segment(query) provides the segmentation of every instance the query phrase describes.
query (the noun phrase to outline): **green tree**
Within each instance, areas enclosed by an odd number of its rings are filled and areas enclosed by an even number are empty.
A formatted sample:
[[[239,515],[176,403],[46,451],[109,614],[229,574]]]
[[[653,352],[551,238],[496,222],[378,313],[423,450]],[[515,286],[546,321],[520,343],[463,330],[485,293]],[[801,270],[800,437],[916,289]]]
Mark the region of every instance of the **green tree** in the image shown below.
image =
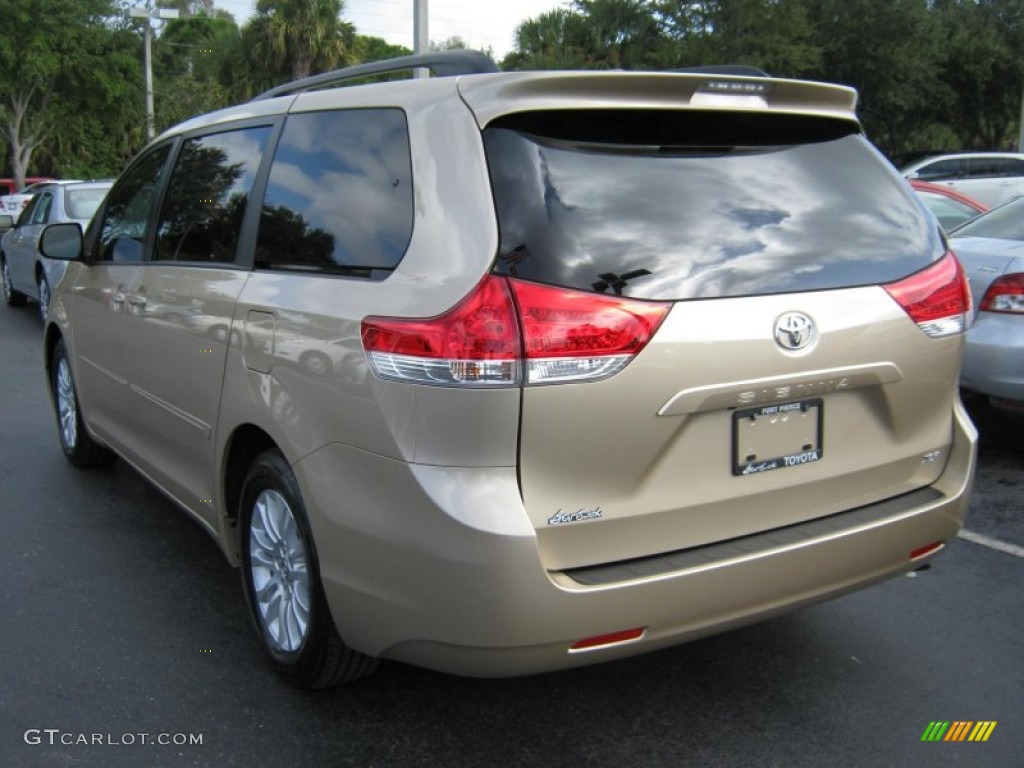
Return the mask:
[[[144,89],[142,65],[142,48],[139,31],[125,26],[113,26],[110,19],[106,25],[88,28],[89,41],[73,66],[63,69],[54,83],[54,96],[49,108],[47,122],[53,126],[38,149],[39,162],[52,174],[78,178],[114,177],[146,141],[144,126]]]
[[[19,186],[23,185],[34,154],[54,129],[53,110],[58,82],[62,74],[80,66],[99,38],[94,33],[114,11],[113,3],[108,0],[24,0],[5,3],[0,23],[0,129],[8,144],[12,172]]]
[[[244,30],[243,35],[250,48],[250,61],[258,67],[260,76],[275,82],[286,79],[298,79],[350,63],[355,55],[355,27],[339,18],[345,4],[340,0],[258,0],[254,17]]]
[[[1024,88],[1024,5],[1018,0],[946,0],[935,5],[935,12],[941,25],[944,57],[939,76],[944,88],[956,96],[951,98],[945,116],[963,146],[982,149],[998,149],[1012,146],[1019,127],[1022,92]]]
[[[821,47],[814,40],[814,31],[803,0],[661,0],[653,3],[655,15],[665,36],[673,41],[675,66],[692,66],[714,64],[744,64],[760,68],[774,75],[793,77],[806,75],[817,71],[821,63]]]
[[[154,65],[156,120],[158,128],[165,128],[193,116],[225,107],[235,101],[232,91],[237,74],[241,69],[241,32],[230,15],[209,15],[203,10],[174,21],[170,21],[154,44]]]
[[[850,84],[860,92],[859,112],[867,132],[877,144],[890,153],[912,148],[922,128],[942,119],[956,95],[942,78],[941,67],[943,59],[941,30],[927,0],[807,0],[808,17],[815,29],[815,39],[822,52],[821,79]]]
[[[438,51],[465,50],[469,47],[465,41],[461,36],[455,35],[442,40],[431,40],[429,46],[429,51]]]
[[[515,48],[503,61],[506,69],[622,69],[657,68],[664,62],[667,47],[650,3],[645,0],[574,0],[568,9],[556,9],[525,22],[517,28]]]
[[[356,62],[371,62],[385,59],[411,55],[414,51],[404,46],[392,44],[379,37],[371,36],[356,35],[354,48]]]
[[[538,69],[579,69],[584,67],[586,60],[585,46],[586,32],[586,19],[575,10],[557,8],[520,23],[516,30],[514,48],[505,58],[502,64],[503,68],[511,70]]]

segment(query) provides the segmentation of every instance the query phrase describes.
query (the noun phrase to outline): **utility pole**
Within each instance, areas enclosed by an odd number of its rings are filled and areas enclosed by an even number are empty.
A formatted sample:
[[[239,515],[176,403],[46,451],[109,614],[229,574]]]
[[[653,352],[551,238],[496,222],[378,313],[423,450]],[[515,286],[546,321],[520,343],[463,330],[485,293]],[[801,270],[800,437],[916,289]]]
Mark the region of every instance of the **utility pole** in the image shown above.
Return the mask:
[[[414,54],[418,55],[427,53],[429,49],[428,14],[428,0],[414,0]],[[429,77],[429,69],[419,68],[414,71],[414,77],[419,78]]]
[[[1020,120],[1019,128],[1018,151],[1024,154],[1024,86],[1022,86]]]
[[[144,34],[144,58],[146,105],[146,126],[147,140],[152,141],[155,137],[155,117],[153,87],[152,58],[152,28],[151,19],[176,19],[179,15],[178,10],[155,8],[131,7],[129,11],[130,18],[146,18]]]

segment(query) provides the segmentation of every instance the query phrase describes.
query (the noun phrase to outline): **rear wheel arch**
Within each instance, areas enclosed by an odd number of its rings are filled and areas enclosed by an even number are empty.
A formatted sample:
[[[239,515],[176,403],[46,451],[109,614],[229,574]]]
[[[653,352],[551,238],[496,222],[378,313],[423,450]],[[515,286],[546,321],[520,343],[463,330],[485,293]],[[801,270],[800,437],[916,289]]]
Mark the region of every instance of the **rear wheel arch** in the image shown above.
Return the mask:
[[[225,542],[225,549],[228,553],[232,564],[237,565],[241,558],[241,548],[238,513],[242,489],[247,474],[256,457],[265,451],[273,449],[280,450],[279,446],[269,434],[254,424],[246,423],[236,427],[226,442],[223,464],[223,497],[224,501],[225,533],[229,540]]]
[[[238,565],[247,602],[257,630],[277,672],[293,685],[302,689],[321,689],[356,680],[370,674],[377,665],[377,660],[347,646],[339,635],[329,608],[320,578],[319,560],[298,483],[284,454],[269,434],[254,424],[245,424],[236,428],[228,439],[224,463],[225,529],[231,532],[230,548]],[[263,578],[268,574],[286,573],[299,564],[304,577],[296,581],[290,576],[271,588],[287,591],[295,584],[306,583],[310,593],[294,604],[305,608],[302,645],[282,646],[270,622],[282,618],[275,613],[277,603],[261,594],[268,587]],[[278,506],[288,512],[292,530],[298,530],[302,554],[295,563],[271,562],[268,552],[276,547],[268,534],[281,532],[281,543],[289,538],[283,533],[289,526],[267,525],[265,520],[256,521],[259,509],[266,513],[268,506]]]

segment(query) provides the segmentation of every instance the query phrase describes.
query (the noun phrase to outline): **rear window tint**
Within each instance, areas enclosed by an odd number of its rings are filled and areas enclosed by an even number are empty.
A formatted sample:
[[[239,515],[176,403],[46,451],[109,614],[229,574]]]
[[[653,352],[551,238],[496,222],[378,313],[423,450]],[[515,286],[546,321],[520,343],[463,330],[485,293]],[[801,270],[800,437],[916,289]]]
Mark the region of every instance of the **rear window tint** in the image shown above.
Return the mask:
[[[916,177],[925,180],[934,180],[955,179],[964,176],[966,163],[960,159],[947,159],[938,161],[925,165],[916,172]]]
[[[383,277],[401,261],[411,238],[413,219],[412,174],[407,124],[403,110],[389,108],[303,113],[288,116],[273,162],[262,209],[256,253],[256,267],[324,271],[357,276]]]
[[[747,144],[704,143],[691,134],[680,144],[661,134],[657,145],[639,142],[635,127],[628,144],[573,140],[535,135],[508,126],[485,129],[485,142],[501,231],[496,272],[556,285],[648,299],[675,300],[796,292],[889,282],[913,273],[940,257],[944,249],[939,232],[914,199],[907,185],[860,135],[850,134],[797,145],[755,146],[750,139],[761,136],[752,120],[743,138],[738,130],[727,138]]]

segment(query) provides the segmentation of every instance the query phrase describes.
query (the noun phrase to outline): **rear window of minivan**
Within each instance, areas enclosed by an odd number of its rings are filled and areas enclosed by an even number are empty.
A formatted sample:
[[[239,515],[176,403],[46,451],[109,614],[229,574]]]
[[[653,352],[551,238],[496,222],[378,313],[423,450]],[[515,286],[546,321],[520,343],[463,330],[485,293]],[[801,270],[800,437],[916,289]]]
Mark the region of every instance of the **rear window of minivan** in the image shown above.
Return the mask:
[[[945,249],[935,222],[925,215],[906,185],[868,141],[841,121],[783,122],[753,118],[716,121],[706,114],[691,119],[633,112],[629,121],[554,117],[549,120],[513,117],[483,131],[501,235],[495,271],[548,284],[655,300],[678,300],[796,292],[885,283],[910,275],[941,257]]]

